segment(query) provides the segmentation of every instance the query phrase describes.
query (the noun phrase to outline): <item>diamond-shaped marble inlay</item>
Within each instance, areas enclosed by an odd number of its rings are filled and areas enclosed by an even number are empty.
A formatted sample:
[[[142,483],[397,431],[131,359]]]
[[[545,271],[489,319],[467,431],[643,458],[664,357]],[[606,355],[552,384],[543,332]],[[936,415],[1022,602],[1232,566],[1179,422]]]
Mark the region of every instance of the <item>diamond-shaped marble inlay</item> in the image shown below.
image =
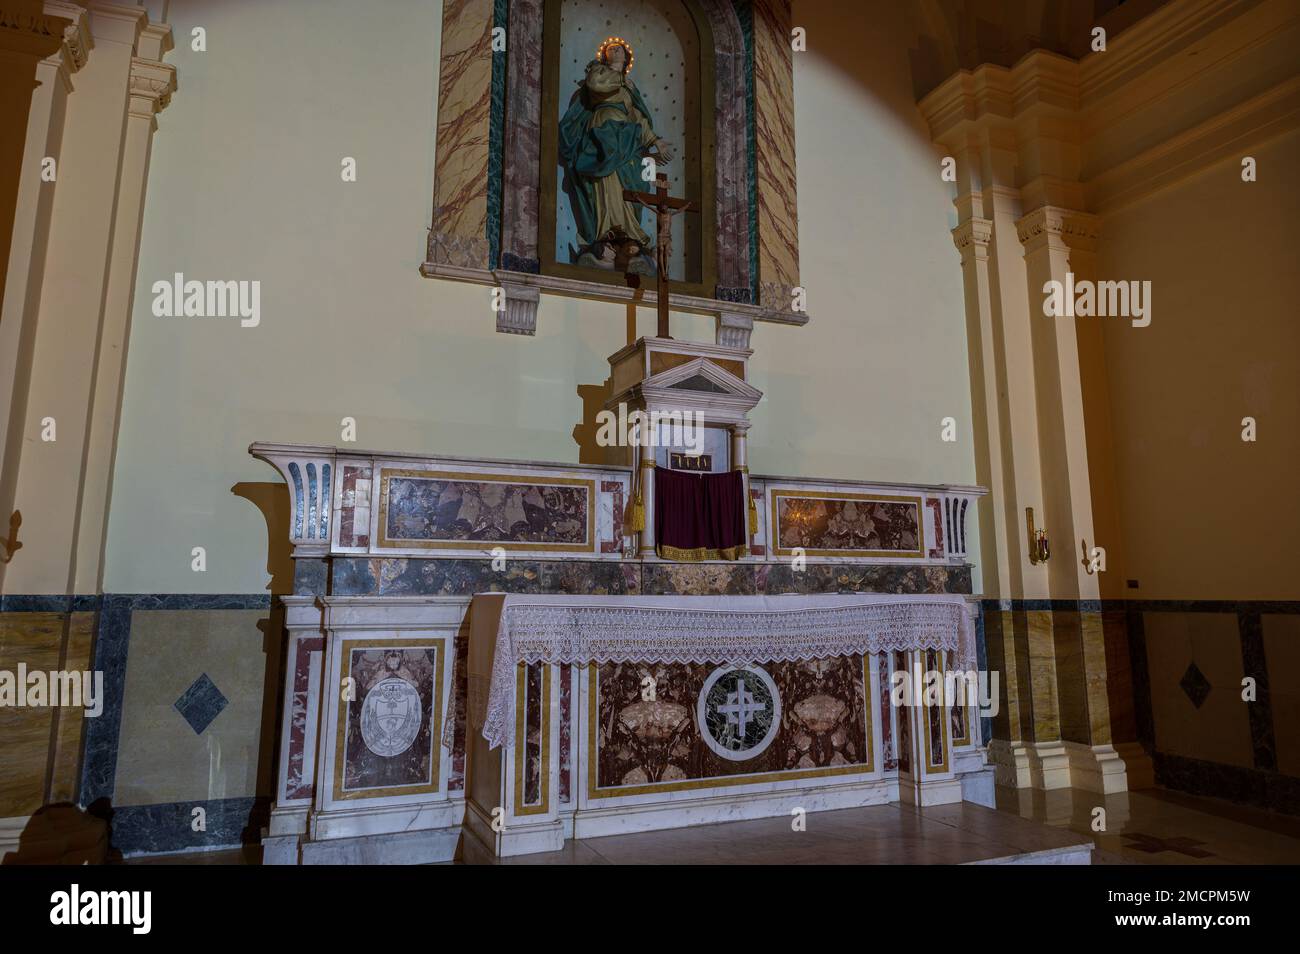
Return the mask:
[[[205,672],[175,701],[174,707],[187,722],[196,734],[201,735],[224,709],[229,704],[227,699],[219,690]]]
[[[1212,689],[1211,685],[1207,679],[1194,662],[1190,663],[1179,684],[1182,689],[1194,706],[1199,709]]]

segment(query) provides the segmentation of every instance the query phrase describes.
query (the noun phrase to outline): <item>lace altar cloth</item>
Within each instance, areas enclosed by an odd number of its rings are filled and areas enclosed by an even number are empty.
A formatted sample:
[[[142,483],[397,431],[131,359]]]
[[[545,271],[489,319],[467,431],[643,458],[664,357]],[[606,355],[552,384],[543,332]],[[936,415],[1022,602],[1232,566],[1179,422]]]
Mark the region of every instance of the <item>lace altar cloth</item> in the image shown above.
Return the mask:
[[[802,660],[927,648],[953,652],[960,669],[975,668],[975,639],[967,598],[957,594],[915,595],[872,594],[800,596],[541,596],[512,594],[492,597],[501,607],[491,656],[486,658],[491,640],[480,637],[471,641],[469,667],[469,716],[491,747],[513,744],[515,728],[516,667],[521,663],[569,663],[646,662],[739,664]],[[476,598],[471,613],[490,613],[496,606]]]

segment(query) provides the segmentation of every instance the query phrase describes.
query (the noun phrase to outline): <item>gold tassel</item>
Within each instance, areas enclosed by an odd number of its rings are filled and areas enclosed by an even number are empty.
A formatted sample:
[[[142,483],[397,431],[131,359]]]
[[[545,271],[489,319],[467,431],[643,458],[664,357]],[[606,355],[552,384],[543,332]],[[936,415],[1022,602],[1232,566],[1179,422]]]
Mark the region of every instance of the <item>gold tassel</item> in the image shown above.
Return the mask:
[[[748,527],[750,536],[758,533],[758,513],[756,503],[754,498],[750,496],[748,504]]]
[[[643,532],[645,528],[645,514],[643,500],[641,494],[637,492],[629,503],[625,517],[625,533],[636,533]]]

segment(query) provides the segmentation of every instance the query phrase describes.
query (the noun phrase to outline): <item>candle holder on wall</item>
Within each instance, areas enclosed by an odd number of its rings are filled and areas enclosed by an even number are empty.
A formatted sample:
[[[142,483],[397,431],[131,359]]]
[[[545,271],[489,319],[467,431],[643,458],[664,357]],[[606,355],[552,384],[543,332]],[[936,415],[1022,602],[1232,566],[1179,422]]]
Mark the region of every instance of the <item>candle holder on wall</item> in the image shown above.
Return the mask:
[[[1050,558],[1050,544],[1047,530],[1043,528],[1035,528],[1033,507],[1026,507],[1026,518],[1028,535],[1029,557],[1031,564],[1035,565],[1047,562]]]

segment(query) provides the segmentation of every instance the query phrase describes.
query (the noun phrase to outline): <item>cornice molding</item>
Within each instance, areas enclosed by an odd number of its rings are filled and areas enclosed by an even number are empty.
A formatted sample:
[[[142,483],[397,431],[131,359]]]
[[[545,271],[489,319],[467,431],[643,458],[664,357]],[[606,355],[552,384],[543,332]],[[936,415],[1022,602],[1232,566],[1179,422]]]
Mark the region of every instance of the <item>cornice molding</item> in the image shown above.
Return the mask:
[[[64,30],[70,24],[67,19],[38,10],[36,6],[21,6],[13,0],[0,0],[0,48],[42,58],[58,51],[64,41]]]
[[[94,44],[86,9],[80,5],[62,0],[46,0],[44,7],[46,14],[63,18],[70,21],[62,32],[63,41],[60,53],[64,65],[69,73],[75,73],[84,67]]]
[[[1009,123],[1036,109],[1059,115],[1073,115],[1079,108],[1079,64],[1068,57],[1044,50],[1035,50],[1028,53],[1010,68],[992,64],[984,64],[972,70],[960,70],[917,103],[935,141],[958,143],[970,134],[966,126],[985,126]]]
[[[1224,24],[1259,4],[1260,0],[1181,0],[1161,6],[1131,25],[1108,42],[1105,52],[1092,52],[1080,60],[1080,89],[1085,101],[1094,100],[1130,83],[1138,81],[1156,65],[1181,51],[1191,43],[1219,29]]]

